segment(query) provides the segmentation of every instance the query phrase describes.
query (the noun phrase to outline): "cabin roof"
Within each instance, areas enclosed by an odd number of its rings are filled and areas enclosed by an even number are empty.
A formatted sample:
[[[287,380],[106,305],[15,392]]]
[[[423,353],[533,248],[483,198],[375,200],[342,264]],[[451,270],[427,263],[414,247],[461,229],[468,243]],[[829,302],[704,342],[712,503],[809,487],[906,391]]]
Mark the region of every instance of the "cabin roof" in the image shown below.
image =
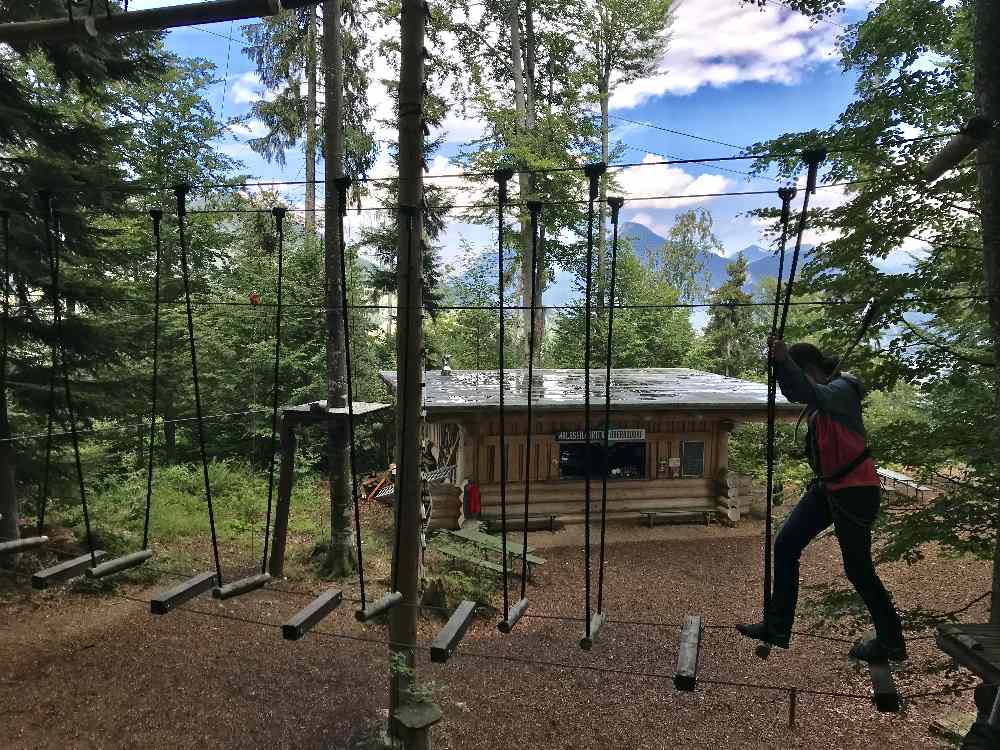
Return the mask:
[[[765,384],[684,368],[642,368],[638,369],[613,369],[611,375],[611,401],[614,408],[653,410],[722,410],[756,415],[765,413],[767,402],[767,388]],[[450,412],[467,412],[499,408],[499,371],[454,370],[449,376],[438,370],[427,370],[425,374],[425,408],[428,414]],[[563,410],[584,405],[584,369],[534,369],[532,389],[532,407],[539,410]],[[504,370],[504,405],[515,411],[527,407],[527,373],[525,369]],[[595,409],[603,408],[605,396],[605,373],[594,368],[590,373],[591,406]],[[801,407],[785,400],[779,393],[776,407],[783,412],[797,412]],[[395,391],[397,375],[395,371],[381,371],[381,378]]]

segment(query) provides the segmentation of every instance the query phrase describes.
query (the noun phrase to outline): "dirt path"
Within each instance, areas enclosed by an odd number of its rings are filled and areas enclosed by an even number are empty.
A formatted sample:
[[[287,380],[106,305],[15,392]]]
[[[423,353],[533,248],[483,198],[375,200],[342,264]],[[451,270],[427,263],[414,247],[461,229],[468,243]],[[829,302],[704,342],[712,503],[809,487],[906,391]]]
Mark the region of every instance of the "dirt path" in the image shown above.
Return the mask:
[[[384,641],[384,628],[357,625],[346,605],[302,642],[285,643],[277,629],[239,620],[258,620],[276,626],[308,600],[295,594],[265,591],[224,603],[201,597],[184,610],[154,619],[143,604],[111,596],[32,593],[0,605],[0,709],[5,748],[348,748],[356,746],[368,723],[387,702],[384,645],[330,637],[329,632]],[[919,702],[897,716],[879,715],[867,701],[799,695],[797,728],[788,729],[788,692],[749,691],[704,684],[694,693],[675,692],[670,679],[548,667],[480,658],[477,654],[672,675],[676,656],[676,629],[611,623],[590,655],[577,648],[580,624],[535,617],[525,619],[511,636],[498,635],[490,618],[478,621],[449,665],[431,665],[425,648],[418,653],[421,678],[433,683],[446,717],[435,733],[437,748],[472,750],[512,746],[528,748],[761,748],[765,747],[938,748],[942,744],[927,733],[929,720],[945,708],[941,703]],[[607,567],[607,611],[618,620],[680,622],[684,613],[702,613],[710,625],[724,625],[759,608],[759,543],[753,523],[719,534],[669,529],[614,534]],[[867,694],[870,684],[844,658],[848,643],[798,638],[791,649],[761,663],[731,629],[707,630],[701,677]],[[914,567],[886,566],[881,570],[895,595],[906,606],[958,607],[987,588],[990,575],[987,563],[941,560]],[[530,593],[533,614],[582,616],[582,549],[571,531],[562,536],[531,535],[548,561]],[[911,643],[911,669],[896,676],[902,693],[936,689],[946,682],[920,674],[926,665],[947,663],[928,639]],[[804,584],[824,584],[841,576],[835,540],[824,539],[809,551],[804,567]],[[948,707],[971,707],[971,695],[945,698]],[[422,621],[420,641],[429,642],[438,623]],[[123,590],[126,595],[148,600],[151,591]],[[980,607],[967,617],[983,617]]]

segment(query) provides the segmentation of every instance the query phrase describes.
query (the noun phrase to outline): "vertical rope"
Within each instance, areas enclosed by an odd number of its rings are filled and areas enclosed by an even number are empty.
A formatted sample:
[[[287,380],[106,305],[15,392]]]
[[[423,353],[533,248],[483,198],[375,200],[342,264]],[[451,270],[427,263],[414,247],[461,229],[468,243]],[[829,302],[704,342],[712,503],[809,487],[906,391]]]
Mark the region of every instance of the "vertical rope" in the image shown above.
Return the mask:
[[[221,565],[209,474],[209,468],[204,431],[204,424],[199,379],[191,297],[189,265],[187,254],[187,244],[185,228],[186,208],[186,197],[190,187],[186,185],[177,185],[174,191],[177,199],[178,233],[181,252],[181,263],[185,300],[189,345],[191,361],[197,429],[203,476],[204,491],[208,512],[218,587],[224,583]]]
[[[585,478],[585,619],[585,638],[589,639],[591,635],[591,521],[590,515],[591,495],[591,417],[590,364],[592,345],[592,306],[594,223],[594,205],[598,195],[599,178],[606,170],[605,163],[593,163],[586,165],[585,170],[589,183],[585,303],[584,386]]]
[[[350,333],[351,335],[347,266],[348,261],[344,225],[347,212],[347,191],[352,181],[350,177],[342,176],[334,180],[339,196],[339,210],[338,214],[341,261],[340,265],[341,287],[341,301],[343,324],[345,361],[347,377],[347,414],[351,484],[354,514],[355,542],[357,550],[361,609],[365,609],[366,601],[359,497],[357,477],[357,461],[355,439],[355,422],[353,405],[354,397]]]
[[[3,319],[2,342],[0,346],[0,396],[6,403],[7,389],[8,332],[9,322],[10,292],[9,278],[10,274],[9,266],[10,262],[10,237],[9,212],[0,210],[0,229],[2,233],[4,245],[3,258]]]
[[[275,220],[277,240],[277,281],[275,319],[275,341],[273,375],[270,454],[267,505],[263,552],[261,564],[261,574],[266,573],[269,551],[270,530],[272,514],[277,446],[278,422],[278,409],[280,382],[282,307],[283,301],[283,292],[284,234],[283,223],[287,210],[282,207],[276,207],[271,210]]]
[[[79,444],[79,438],[76,427],[76,418],[69,371],[65,334],[60,302],[60,242],[54,241],[61,233],[60,215],[52,210],[52,194],[44,190],[39,194],[42,200],[45,226],[46,242],[51,278],[51,292],[53,300],[53,314],[59,350],[67,412],[79,492],[84,520],[86,536],[92,567],[97,564]]]
[[[51,462],[53,445],[53,434],[56,408],[55,393],[56,375],[58,368],[57,346],[53,343],[50,349],[50,362],[46,438],[46,447],[41,492],[38,515],[37,534],[42,535],[44,531],[45,520],[50,491]],[[46,211],[45,219],[46,233],[46,248],[50,264],[52,253],[49,226],[49,209],[51,198],[48,194],[43,192],[40,196]]]
[[[802,152],[802,158],[808,166],[807,182],[802,210],[798,220],[796,243],[785,291],[785,297],[778,330],[778,339],[783,337],[789,312],[794,284],[801,248],[803,236],[807,222],[807,214],[810,194],[815,192],[819,164],[825,159],[827,152],[823,147]]]
[[[509,618],[509,575],[507,553],[506,489],[507,473],[504,392],[505,383],[504,354],[505,323],[504,314],[504,211],[508,196],[507,183],[513,175],[513,170],[505,167],[494,171],[494,178],[498,186],[498,207],[497,211],[498,231],[498,292],[499,314],[498,349],[499,397],[498,415],[499,419],[499,453],[500,475],[501,527],[501,563],[503,567],[503,597],[504,621]]]
[[[605,370],[606,381],[605,396],[604,442],[605,464],[602,479],[601,524],[599,555],[597,613],[603,613],[603,596],[606,550],[606,530],[609,464],[608,459],[610,450],[611,387],[613,330],[617,273],[617,257],[619,233],[619,214],[624,201],[621,197],[611,197],[607,201],[611,209],[612,239],[611,270],[608,303],[608,329]]]
[[[532,396],[534,351],[536,333],[537,291],[539,263],[538,259],[539,221],[542,205],[541,201],[528,201],[527,206],[530,212],[532,253],[530,292],[530,317],[528,347],[526,456],[524,475],[524,510],[522,544],[521,600],[526,599],[528,572],[528,522],[530,495],[532,456],[533,400]]]
[[[773,360],[769,350],[767,361],[768,373],[767,433],[766,454],[766,511],[763,598],[763,611],[766,619],[772,595],[773,535],[773,509],[775,457],[776,409],[777,386]],[[790,207],[796,193],[795,188],[785,187],[778,190],[778,195],[782,202],[781,213],[781,233],[779,249],[779,262],[772,319],[771,336],[776,337],[782,299],[782,287],[790,214]]]
[[[158,388],[159,342],[162,244],[161,233],[162,210],[154,209],[149,212],[152,222],[152,229],[155,241],[154,302],[152,375],[148,454],[146,499],[142,549],[148,549],[153,483],[155,436]]]

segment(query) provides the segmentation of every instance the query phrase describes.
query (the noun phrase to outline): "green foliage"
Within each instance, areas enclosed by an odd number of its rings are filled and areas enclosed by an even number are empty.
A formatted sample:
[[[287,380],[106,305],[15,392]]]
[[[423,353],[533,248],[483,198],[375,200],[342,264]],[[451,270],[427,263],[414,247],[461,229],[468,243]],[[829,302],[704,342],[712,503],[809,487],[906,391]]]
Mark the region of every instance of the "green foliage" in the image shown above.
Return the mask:
[[[731,433],[729,443],[729,467],[735,472],[750,476],[759,482],[766,481],[766,451],[767,428],[765,423],[748,422],[739,426]],[[776,427],[776,443],[775,487],[779,488],[783,485],[798,487],[804,486],[813,475],[805,458],[803,447],[803,435],[801,430],[796,440],[794,425],[779,422]]]
[[[753,301],[752,295],[742,290],[747,281],[747,260],[741,255],[734,262],[727,265],[727,280],[710,294],[709,299],[714,305],[709,312],[709,320],[699,343],[699,360],[704,369],[731,377],[760,377],[764,367],[762,352],[765,348],[761,330],[756,323],[754,309],[747,304]]]
[[[650,260],[653,271],[676,289],[683,301],[690,302],[700,299],[712,286],[711,278],[701,281],[704,265],[700,258],[709,253],[722,252],[723,246],[713,231],[713,220],[710,212],[704,209],[692,209],[679,214],[671,228],[666,242],[651,252]]]

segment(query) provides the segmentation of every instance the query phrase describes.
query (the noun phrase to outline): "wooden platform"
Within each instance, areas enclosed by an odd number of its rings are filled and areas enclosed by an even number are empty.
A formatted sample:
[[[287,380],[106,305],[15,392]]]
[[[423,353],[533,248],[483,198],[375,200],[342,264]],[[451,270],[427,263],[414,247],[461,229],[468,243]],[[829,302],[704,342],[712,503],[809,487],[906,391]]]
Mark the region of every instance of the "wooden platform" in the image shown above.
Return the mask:
[[[304,404],[283,407],[281,411],[283,419],[290,425],[322,424],[327,422],[345,420],[348,416],[348,410],[346,406],[328,408],[326,400],[321,400]],[[392,409],[392,405],[379,403],[352,402],[354,418],[359,418]]]
[[[957,663],[973,672],[985,682],[992,684],[1000,684],[1000,626],[985,624],[949,624],[938,625],[936,637],[936,643],[941,650],[954,658]]]

